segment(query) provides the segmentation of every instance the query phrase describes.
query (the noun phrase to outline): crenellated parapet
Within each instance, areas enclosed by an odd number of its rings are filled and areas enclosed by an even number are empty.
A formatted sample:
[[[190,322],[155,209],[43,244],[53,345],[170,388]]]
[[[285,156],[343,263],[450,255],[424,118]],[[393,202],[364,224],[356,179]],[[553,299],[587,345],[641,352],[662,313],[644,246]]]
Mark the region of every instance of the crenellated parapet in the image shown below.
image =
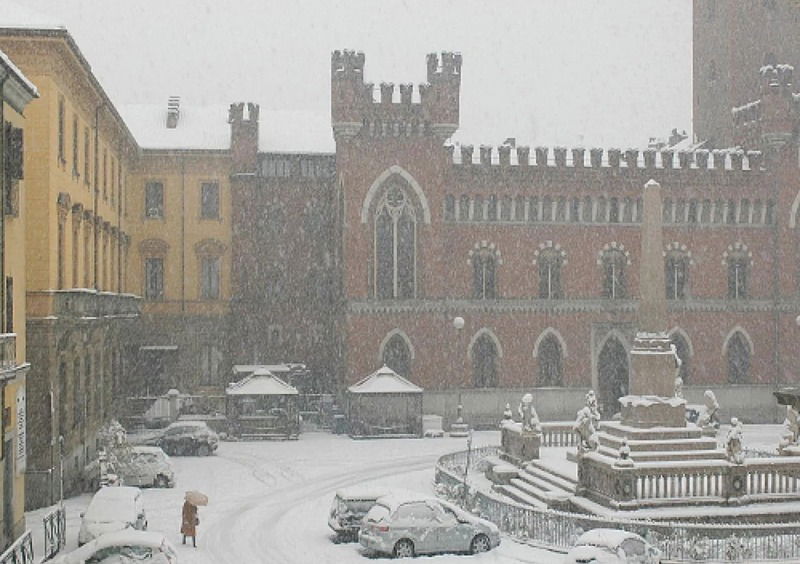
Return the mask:
[[[780,65],[766,65],[760,68],[760,99],[732,109],[735,142],[742,147],[768,149],[782,146],[794,139],[794,134],[800,122],[800,94],[793,92],[793,76],[794,68],[790,65],[782,64]]]
[[[232,156],[233,166],[232,173],[237,174],[245,174],[254,173],[257,167],[258,137],[259,105],[254,103],[246,103],[240,102],[230,104],[228,121],[231,129],[231,140],[230,145]]]
[[[631,148],[625,150],[596,148],[591,149],[558,147],[535,147],[532,152],[530,147],[502,145],[496,148],[488,145],[481,145],[477,154],[472,145],[460,145],[457,152],[454,147],[450,147],[453,164],[460,167],[482,168],[487,170],[524,169],[589,171],[594,170],[628,171],[675,170],[754,171],[761,169],[763,162],[761,151],[735,149],[710,151],[702,149],[692,151],[667,149],[656,150],[648,149],[642,150]]]
[[[409,138],[413,137],[434,136],[443,139],[450,137],[458,127],[461,68],[462,59],[460,54],[447,52],[427,55],[427,83],[418,85],[415,98],[414,84],[396,84],[384,81],[376,89],[374,84],[365,82],[364,77],[365,55],[360,52],[345,50],[333,52],[331,59],[331,106],[333,131],[337,139],[349,139],[356,136]]]

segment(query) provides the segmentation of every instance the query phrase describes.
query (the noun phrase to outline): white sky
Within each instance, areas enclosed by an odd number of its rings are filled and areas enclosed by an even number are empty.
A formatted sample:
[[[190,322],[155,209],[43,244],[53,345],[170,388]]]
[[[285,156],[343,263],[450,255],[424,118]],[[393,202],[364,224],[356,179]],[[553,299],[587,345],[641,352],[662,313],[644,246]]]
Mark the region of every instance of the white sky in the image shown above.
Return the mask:
[[[460,51],[464,58],[461,97],[461,130],[456,137],[468,143],[497,145],[509,136],[529,145],[644,146],[650,136],[666,136],[672,128],[691,129],[691,0],[505,0],[501,1],[359,0],[13,0],[20,5],[67,26],[115,104],[166,103],[168,95],[180,95],[186,104],[223,103],[246,99],[258,102],[266,109],[307,110],[329,115],[330,51],[349,47],[366,53],[365,76],[369,82],[425,82],[425,53],[446,50]]]

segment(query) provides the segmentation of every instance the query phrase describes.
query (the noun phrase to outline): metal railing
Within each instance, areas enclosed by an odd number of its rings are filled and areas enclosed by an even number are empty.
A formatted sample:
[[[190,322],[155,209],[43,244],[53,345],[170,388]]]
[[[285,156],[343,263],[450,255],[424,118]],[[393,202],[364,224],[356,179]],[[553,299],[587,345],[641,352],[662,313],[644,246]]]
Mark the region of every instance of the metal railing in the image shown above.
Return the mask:
[[[64,506],[58,506],[57,508],[47,513],[43,518],[44,530],[44,560],[49,559],[56,555],[65,545],[66,541],[66,511]]]
[[[33,564],[34,560],[32,537],[31,533],[28,529],[0,556],[0,564]]]
[[[584,531],[595,528],[623,529],[640,535],[662,550],[664,560],[676,562],[736,562],[780,560],[789,561],[800,561],[800,522],[751,524],[700,524],[606,518],[526,506],[500,497],[492,492],[470,488],[467,497],[463,496],[465,470],[479,470],[482,460],[497,453],[497,446],[473,450],[469,469],[465,469],[467,458],[466,451],[445,455],[437,461],[435,481],[438,494],[461,503],[465,498],[467,509],[495,523],[505,533],[522,541],[557,551],[566,552]]]

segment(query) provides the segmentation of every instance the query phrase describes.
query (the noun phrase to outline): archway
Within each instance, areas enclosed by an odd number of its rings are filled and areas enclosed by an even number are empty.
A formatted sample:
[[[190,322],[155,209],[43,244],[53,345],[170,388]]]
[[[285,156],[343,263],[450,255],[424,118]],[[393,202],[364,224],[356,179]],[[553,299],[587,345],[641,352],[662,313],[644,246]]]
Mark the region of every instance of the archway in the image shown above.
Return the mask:
[[[563,372],[562,353],[561,346],[557,338],[554,334],[548,334],[539,344],[538,349],[539,371],[537,386],[541,387],[556,386],[563,386]]]
[[[394,334],[387,342],[383,349],[383,363],[401,376],[408,378],[411,372],[411,354],[405,339],[399,334]]]
[[[600,413],[604,418],[608,418],[619,411],[619,398],[627,394],[629,386],[629,364],[627,351],[616,337],[611,337],[605,343],[598,357],[598,376],[599,392],[598,396]]]
[[[749,383],[749,375],[751,351],[747,341],[741,332],[736,331],[730,338],[727,343],[728,381],[731,384],[742,384]]]
[[[487,334],[481,334],[473,345],[472,353],[473,375],[473,383],[476,388],[480,388],[495,387],[497,379],[497,365],[498,351],[492,338]]]

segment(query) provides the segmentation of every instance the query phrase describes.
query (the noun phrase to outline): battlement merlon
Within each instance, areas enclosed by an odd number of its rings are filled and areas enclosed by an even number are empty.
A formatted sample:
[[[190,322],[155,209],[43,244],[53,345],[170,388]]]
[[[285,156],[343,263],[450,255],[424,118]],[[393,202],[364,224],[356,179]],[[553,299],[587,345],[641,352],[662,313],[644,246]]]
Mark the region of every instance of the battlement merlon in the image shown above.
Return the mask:
[[[333,52],[331,60],[331,108],[334,133],[337,138],[348,139],[366,131],[371,135],[402,137],[414,137],[418,135],[433,135],[444,140],[455,132],[459,124],[460,84],[462,58],[460,54],[447,52],[427,55],[428,83],[418,85],[419,101],[414,101],[414,86],[410,84],[398,84],[399,100],[395,101],[395,84],[383,81],[379,86],[379,95],[376,100],[374,84],[364,82],[365,54],[349,50]],[[399,132],[399,134],[387,134],[387,132]]]
[[[739,149],[709,151],[705,150],[644,149],[592,148],[588,150],[582,147],[568,148],[559,146],[554,148],[538,146],[532,150],[527,146],[502,145],[498,147],[480,145],[478,152],[473,145],[462,144],[457,152],[454,146],[450,146],[453,165],[460,168],[469,167],[500,171],[511,169],[592,171],[596,170],[613,171],[620,174],[630,173],[637,174],[641,171],[666,170],[685,171],[712,171],[716,173],[743,171],[756,172],[762,169],[764,161],[761,151],[746,151]]]

